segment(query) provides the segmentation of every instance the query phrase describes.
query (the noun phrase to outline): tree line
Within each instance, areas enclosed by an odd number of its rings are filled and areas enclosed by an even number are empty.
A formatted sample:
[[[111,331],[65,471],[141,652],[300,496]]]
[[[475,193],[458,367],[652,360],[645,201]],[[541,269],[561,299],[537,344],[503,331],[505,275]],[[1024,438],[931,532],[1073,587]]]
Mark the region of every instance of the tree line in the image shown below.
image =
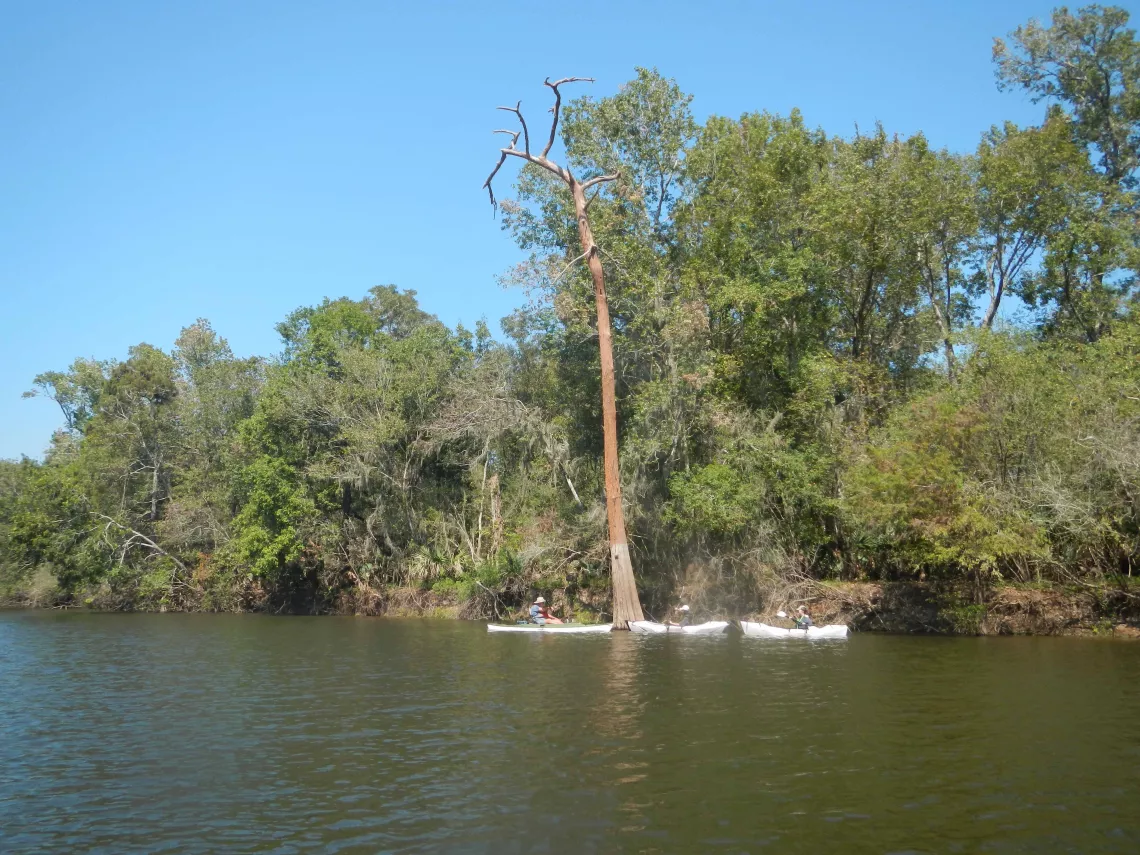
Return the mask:
[[[655,70],[641,69],[615,96],[566,102],[559,130],[568,168],[591,186],[585,200],[609,295],[626,519],[641,596],[651,606],[674,594],[752,605],[796,580],[929,580],[978,592],[1001,582],[1087,584],[1129,578],[1140,565],[1140,354],[1138,184],[1140,157],[1140,51],[1122,8],[1090,6],[1021,27],[993,48],[998,85],[1042,102],[1041,125],[991,127],[971,153],[952,152],[880,127],[842,137],[812,127],[798,112],[694,119],[688,94]],[[448,328],[395,285],[298,309],[277,326],[283,350],[273,358],[238,359],[206,320],[186,327],[170,352],[141,343],[122,361],[85,359],[35,378],[32,393],[54,399],[65,418],[44,459],[0,462],[0,585],[14,590],[49,572],[62,597],[88,597],[121,607],[373,611],[401,596],[419,602],[455,602],[473,616],[508,609],[538,591],[556,594],[568,610],[598,614],[610,608],[595,289],[582,260],[576,204],[550,170],[526,163],[510,199],[499,202],[503,225],[529,257],[503,279],[527,289],[528,299],[494,337],[487,326]]]

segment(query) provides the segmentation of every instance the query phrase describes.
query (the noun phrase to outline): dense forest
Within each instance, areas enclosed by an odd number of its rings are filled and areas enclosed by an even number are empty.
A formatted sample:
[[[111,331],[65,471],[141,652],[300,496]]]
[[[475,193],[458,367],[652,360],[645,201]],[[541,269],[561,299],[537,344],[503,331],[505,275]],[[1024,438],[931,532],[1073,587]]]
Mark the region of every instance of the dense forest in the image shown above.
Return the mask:
[[[1140,144],[1140,49],[1124,10],[1092,6],[1025,25],[993,46],[997,86],[1041,103],[1041,125],[991,127],[971,153],[951,152],[878,126],[849,136],[829,136],[797,112],[693,119],[689,96],[655,70],[642,69],[612,97],[566,103],[560,137],[575,175],[620,175],[595,189],[589,212],[605,270],[614,329],[622,476],[637,585],[652,612],[680,593],[711,608],[732,600],[744,612],[804,581],[922,581],[978,602],[996,585],[1105,585],[1127,590],[1140,562],[1140,230],[1136,222]],[[43,459],[0,462],[0,590],[29,591],[48,578],[51,602],[88,602],[121,608],[371,612],[451,603],[470,616],[509,611],[540,591],[581,617],[606,613],[609,590],[595,296],[582,262],[571,199],[548,174],[527,165],[498,215],[529,259],[503,278],[528,293],[526,306],[502,321],[502,335],[445,326],[394,285],[296,310],[278,325],[283,350],[271,358],[237,358],[205,319],[186,327],[170,352],[141,343],[122,361],[82,360],[34,378],[33,394],[53,398],[66,420]]]

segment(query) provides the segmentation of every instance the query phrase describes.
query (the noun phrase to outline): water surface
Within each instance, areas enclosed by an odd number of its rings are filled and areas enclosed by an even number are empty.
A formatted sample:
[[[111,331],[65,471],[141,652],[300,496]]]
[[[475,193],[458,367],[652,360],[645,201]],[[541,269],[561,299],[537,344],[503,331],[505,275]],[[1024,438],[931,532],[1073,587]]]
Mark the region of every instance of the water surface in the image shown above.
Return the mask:
[[[1070,639],[962,639],[856,636],[845,642],[817,643],[728,638],[487,635],[483,624],[358,618],[0,613],[0,852],[65,852],[450,852],[495,853],[854,852],[1131,853],[1140,852],[1140,644]]]

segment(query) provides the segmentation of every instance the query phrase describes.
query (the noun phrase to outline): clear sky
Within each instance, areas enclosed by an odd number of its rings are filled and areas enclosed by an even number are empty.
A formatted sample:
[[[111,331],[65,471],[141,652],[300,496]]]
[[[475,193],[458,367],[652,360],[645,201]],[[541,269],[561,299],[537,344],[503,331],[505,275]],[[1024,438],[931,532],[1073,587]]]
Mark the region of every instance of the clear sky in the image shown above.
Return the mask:
[[[493,108],[521,98],[535,128],[549,105],[542,79],[570,75],[597,77],[592,93],[609,95],[641,65],[657,67],[694,95],[697,116],[800,108],[809,123],[840,134],[881,121],[891,133],[925,132],[934,145],[971,151],[981,131],[998,121],[1037,122],[1042,111],[1020,95],[997,93],[990,59],[991,39],[1051,10],[1049,3],[993,0],[930,2],[771,2],[387,3],[376,0],[132,0],[11,0],[0,7],[0,335],[0,457],[40,456],[60,418],[52,402],[19,398],[39,371],[65,368],[75,357],[120,358],[141,340],[168,350],[181,328],[205,316],[240,355],[276,353],[280,346],[273,326],[294,308],[328,297],[361,297],[370,286],[390,283],[417,291],[425,308],[450,324],[487,318],[493,325],[523,299],[495,281],[520,255],[496,221],[480,186],[496,159],[493,130],[508,118]]]

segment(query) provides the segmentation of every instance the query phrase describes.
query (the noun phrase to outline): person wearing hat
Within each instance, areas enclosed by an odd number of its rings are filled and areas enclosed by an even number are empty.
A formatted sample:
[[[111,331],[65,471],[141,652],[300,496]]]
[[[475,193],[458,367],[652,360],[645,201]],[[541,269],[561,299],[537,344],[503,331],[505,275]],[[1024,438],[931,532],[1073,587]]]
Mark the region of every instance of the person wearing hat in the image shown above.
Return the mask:
[[[540,625],[551,623],[559,624],[563,622],[556,617],[552,616],[547,609],[544,597],[540,596],[536,598],[529,610],[529,616],[531,621]]]
[[[680,613],[678,622],[666,621],[666,625],[671,626],[680,626],[682,627],[690,625],[690,608],[687,604],[683,604],[675,608]]]

